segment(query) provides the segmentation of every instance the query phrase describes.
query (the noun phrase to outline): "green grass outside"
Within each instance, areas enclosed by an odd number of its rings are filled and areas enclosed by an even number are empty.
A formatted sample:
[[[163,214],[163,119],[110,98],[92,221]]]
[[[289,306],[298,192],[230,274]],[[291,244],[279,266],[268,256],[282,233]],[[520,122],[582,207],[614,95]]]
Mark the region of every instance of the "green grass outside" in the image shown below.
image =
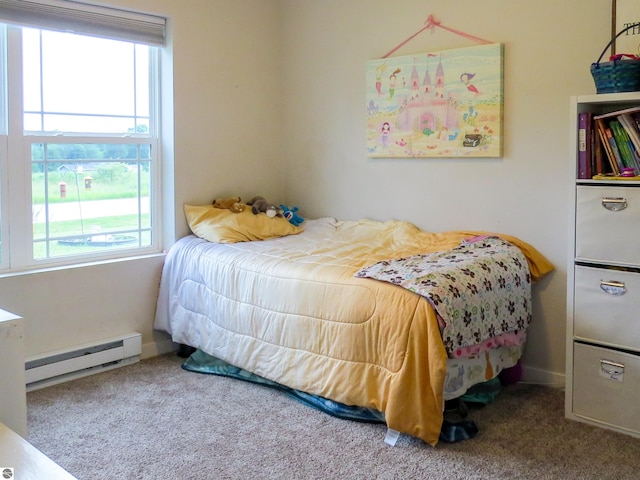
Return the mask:
[[[111,216],[85,219],[81,222],[80,220],[74,220],[54,222],[50,222],[49,227],[49,236],[55,236],[77,235],[99,233],[107,233],[111,231],[127,229],[138,229],[138,215],[133,214],[131,215]],[[46,232],[45,227],[45,223],[33,223],[33,229],[34,239],[43,239]],[[150,214],[141,214],[141,220],[143,229],[150,226]]]
[[[138,215],[122,215],[85,219],[82,223],[78,220],[55,222],[49,223],[49,235],[54,238],[58,237],[107,234],[116,230],[131,229],[136,230],[138,226]],[[70,245],[60,245],[56,239],[49,242],[50,251],[48,257],[54,257],[113,250],[115,248],[129,248],[138,246],[138,242],[112,246]],[[45,224],[33,224],[34,244],[34,259],[47,258],[45,235]],[[142,232],[142,246],[151,244],[150,232]],[[150,214],[142,214],[141,219],[143,228],[150,226]],[[39,242],[35,240],[44,240]],[[133,233],[137,237],[137,234]]]
[[[133,198],[138,197],[138,177],[136,171],[127,171],[120,164],[119,168],[105,169],[98,172],[90,172],[86,174],[78,174],[68,171],[56,171],[48,173],[48,203],[58,203],[112,199]],[[37,204],[44,204],[46,199],[45,184],[45,173],[32,173],[32,203]],[[149,195],[149,172],[143,172],[140,188],[140,196],[145,197]],[[66,197],[61,195],[60,182],[66,183]],[[85,181],[85,177],[91,177],[90,181]]]
[[[46,175],[36,171],[32,171],[32,201],[34,205],[62,203],[82,203],[92,201],[144,197],[149,197],[150,174],[148,170],[142,169],[139,177],[137,168],[132,169],[120,162],[106,163],[95,171],[83,173],[60,169],[53,169]],[[150,228],[150,214],[137,215],[133,214],[69,220],[49,223],[49,241],[46,240],[46,223],[33,223],[34,249],[34,258],[39,259],[87,253],[96,253],[115,249],[149,245],[151,241],[151,232],[131,233],[137,239],[141,234],[142,238],[140,245],[137,241],[132,243],[96,246],[88,244],[62,245],[57,241],[61,238],[76,237],[85,238],[92,235],[105,235],[115,231],[130,230],[136,232],[139,228],[138,221],[142,221],[141,228]],[[60,187],[64,181],[64,196]],[[50,248],[47,253],[47,242]],[[48,186],[45,190],[45,180]]]

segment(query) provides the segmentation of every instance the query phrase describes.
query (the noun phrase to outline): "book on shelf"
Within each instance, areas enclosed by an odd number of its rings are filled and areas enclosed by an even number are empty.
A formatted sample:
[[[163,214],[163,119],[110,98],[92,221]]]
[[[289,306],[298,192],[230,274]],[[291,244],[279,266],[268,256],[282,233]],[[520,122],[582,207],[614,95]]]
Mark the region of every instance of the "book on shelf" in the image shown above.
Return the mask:
[[[631,114],[621,114],[619,117],[619,121],[622,126],[626,132],[630,140],[632,149],[634,154],[636,172],[640,172],[640,130],[634,118]],[[640,113],[639,116],[640,119]]]
[[[592,142],[593,170],[596,175],[610,173],[612,169],[604,167],[607,165],[606,160],[603,160],[603,154],[606,155],[603,151],[603,147],[599,138],[599,137],[592,127]]]
[[[637,168],[637,167],[630,139],[628,135],[617,118],[610,120],[609,124],[610,130],[611,130],[623,164],[627,168]]]
[[[625,167],[626,167],[612,131],[610,128],[605,128],[605,135],[610,146],[613,156],[613,158],[617,166],[617,171],[622,172]]]
[[[579,112],[577,120],[578,129],[577,144],[576,175],[578,179],[590,179],[595,175],[606,174],[621,175],[624,169],[634,168],[636,176],[640,174],[640,105],[632,107],[625,108],[597,115],[593,112]]]
[[[609,118],[616,117],[623,114],[627,114],[632,115],[640,113],[640,106],[634,106],[636,107],[631,107],[623,109],[617,110],[594,116],[594,120],[597,119],[604,119]]]
[[[618,162],[613,149],[611,145],[615,145],[615,139],[612,143],[607,135],[607,127],[605,123],[602,119],[596,119],[594,116],[594,125],[600,141],[600,144],[605,153],[610,166],[612,172],[616,175],[620,175],[621,171]]]

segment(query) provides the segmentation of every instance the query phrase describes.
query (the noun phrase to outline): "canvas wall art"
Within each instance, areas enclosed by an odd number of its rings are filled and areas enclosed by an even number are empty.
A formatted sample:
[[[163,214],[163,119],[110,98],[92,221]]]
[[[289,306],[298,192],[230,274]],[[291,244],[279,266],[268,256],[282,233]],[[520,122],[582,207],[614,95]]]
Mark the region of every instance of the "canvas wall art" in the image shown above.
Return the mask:
[[[614,53],[623,54],[640,55],[640,0],[615,0],[613,4],[614,28],[613,36],[628,27],[634,26],[628,30],[616,39]]]
[[[502,153],[503,69],[503,46],[499,44],[487,44],[478,46],[368,61],[366,72],[366,102],[367,156],[372,157],[500,157]]]

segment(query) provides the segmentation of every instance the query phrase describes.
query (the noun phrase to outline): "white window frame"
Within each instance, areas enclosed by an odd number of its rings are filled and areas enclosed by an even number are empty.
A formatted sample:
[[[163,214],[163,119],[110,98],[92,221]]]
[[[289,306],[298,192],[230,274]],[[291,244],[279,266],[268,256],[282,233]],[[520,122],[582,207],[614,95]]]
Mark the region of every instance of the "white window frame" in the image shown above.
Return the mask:
[[[30,149],[32,143],[108,143],[109,135],[81,134],[65,134],[63,138],[53,135],[39,133],[35,135],[23,131],[21,28],[9,24],[8,28],[0,27],[0,60],[8,67],[0,70],[1,74],[7,74],[5,92],[0,85],[0,206],[0,230],[2,245],[0,257],[0,274],[17,272],[41,268],[74,265],[90,262],[133,257],[161,252],[162,231],[161,214],[162,163],[160,129],[161,122],[159,105],[160,79],[159,48],[150,57],[152,71],[150,117],[155,120],[150,123],[149,135],[131,135],[124,140],[120,134],[111,136],[120,140],[116,142],[152,144],[150,189],[151,245],[142,247],[121,248],[93,253],[34,260],[33,253],[32,196],[31,188],[32,166]],[[35,0],[24,3],[36,8],[40,5],[71,6],[76,9],[111,14],[110,9],[60,0]],[[24,26],[46,29],[46,25],[39,25],[27,22]],[[5,3],[23,4],[14,0],[0,0],[0,7]],[[0,23],[7,20],[0,15]],[[145,43],[158,45],[158,41]],[[136,20],[139,14],[131,13]],[[127,39],[135,43],[137,39]]]
[[[7,192],[9,183],[7,171],[8,163],[8,138],[7,133],[8,129],[7,124],[8,120],[7,113],[7,81],[8,79],[6,69],[0,69],[0,178],[0,270],[8,269],[9,259],[10,242],[9,235],[9,223],[7,220],[9,217],[8,202],[4,200],[4,192]],[[0,25],[0,65],[7,65],[6,31],[7,29],[5,25]]]

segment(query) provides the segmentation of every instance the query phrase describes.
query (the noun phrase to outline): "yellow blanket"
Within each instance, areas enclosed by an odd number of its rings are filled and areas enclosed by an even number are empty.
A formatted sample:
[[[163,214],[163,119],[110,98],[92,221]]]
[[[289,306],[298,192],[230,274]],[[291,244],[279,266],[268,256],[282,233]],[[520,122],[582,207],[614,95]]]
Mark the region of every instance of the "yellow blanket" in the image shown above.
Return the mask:
[[[384,413],[389,428],[418,437],[433,446],[437,443],[443,418],[443,389],[447,358],[434,311],[423,297],[388,283],[353,277],[358,268],[383,260],[453,248],[464,239],[488,232],[467,232],[427,233],[406,222],[344,221],[322,219],[308,222],[302,234],[265,241],[228,244],[213,244],[194,237],[181,239],[167,256],[155,328],[169,332],[175,341],[191,345],[234,365],[284,385],[346,404],[376,409]],[[538,278],[552,270],[552,266],[536,249],[514,237],[499,235],[521,248],[529,262],[533,279]]]

